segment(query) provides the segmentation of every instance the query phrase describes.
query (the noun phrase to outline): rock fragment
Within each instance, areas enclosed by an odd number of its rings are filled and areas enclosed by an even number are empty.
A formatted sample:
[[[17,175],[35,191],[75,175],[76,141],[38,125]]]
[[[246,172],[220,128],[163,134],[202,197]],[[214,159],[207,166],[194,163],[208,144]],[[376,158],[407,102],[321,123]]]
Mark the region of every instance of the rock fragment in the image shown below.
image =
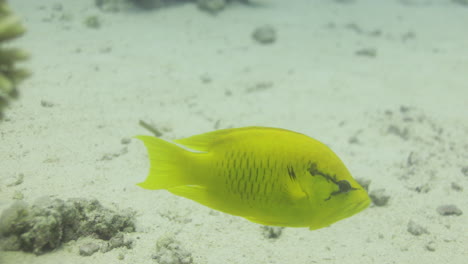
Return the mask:
[[[266,238],[271,239],[276,239],[280,237],[282,233],[283,227],[263,226],[262,228],[263,232],[263,236]]]
[[[459,184],[455,182],[452,182],[451,184],[451,188],[456,191],[460,192],[464,190],[464,188]]]
[[[123,233],[119,233],[110,239],[108,242],[101,246],[101,252],[105,253],[115,248],[117,248],[124,247],[128,249],[132,248],[133,244],[133,240],[126,238]]]
[[[456,206],[452,204],[448,204],[450,205],[442,205],[438,207],[436,209],[439,214],[443,216],[455,215],[460,216],[458,215],[462,215],[463,212]]]
[[[135,228],[133,212],[127,212],[119,213],[104,207],[97,200],[75,199],[70,199],[66,201],[46,197],[39,200],[33,205],[29,205],[22,201],[16,202],[9,208],[5,210],[0,218],[0,244],[11,244],[7,248],[10,250],[20,250],[37,254],[41,254],[45,252],[50,251],[71,240],[75,240],[84,236],[92,236],[99,239],[105,240],[109,240],[121,232],[133,232]]]
[[[355,55],[360,56],[373,58],[377,56],[377,52],[376,48],[363,48],[355,51]]]
[[[430,241],[425,245],[425,249],[429,251],[434,252],[436,250],[436,246],[434,241]]]
[[[92,243],[87,243],[81,246],[80,246],[79,250],[79,254],[82,256],[90,256],[96,252],[100,249],[100,246],[98,244],[94,243],[90,242]]]
[[[272,26],[268,25],[264,25],[264,26],[257,27],[253,32],[252,34],[252,38],[257,42],[261,44],[271,44],[275,42],[276,40],[276,31]]]
[[[411,220],[408,223],[407,227],[407,231],[413,235],[415,236],[419,236],[423,234],[427,234],[429,233],[426,228],[425,228]]]
[[[180,243],[170,236],[166,236],[159,239],[156,244],[156,252],[152,258],[156,260],[160,264],[190,264],[194,262],[192,258],[191,253],[182,248]]]
[[[377,189],[372,191],[371,191],[369,195],[373,203],[377,206],[385,206],[388,202],[390,198],[390,196],[385,193],[385,189]]]
[[[461,171],[463,175],[468,177],[468,166],[465,166],[461,168]]]
[[[226,0],[197,0],[197,4],[198,8],[202,10],[210,13],[215,14],[219,12],[224,9],[227,3],[226,4]]]

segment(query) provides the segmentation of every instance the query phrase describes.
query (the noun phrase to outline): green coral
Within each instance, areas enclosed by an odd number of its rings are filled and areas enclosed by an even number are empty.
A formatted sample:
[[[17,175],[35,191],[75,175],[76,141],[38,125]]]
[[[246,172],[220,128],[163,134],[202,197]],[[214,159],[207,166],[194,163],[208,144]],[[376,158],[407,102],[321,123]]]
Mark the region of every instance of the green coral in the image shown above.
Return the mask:
[[[27,53],[18,48],[5,48],[4,45],[7,42],[20,36],[25,32],[25,28],[21,24],[19,18],[12,13],[5,0],[0,0],[0,119],[1,117],[3,108],[7,105],[11,98],[15,98],[18,94],[16,87],[19,82],[29,76],[29,72],[23,69],[16,67],[16,63],[26,60],[28,57]]]

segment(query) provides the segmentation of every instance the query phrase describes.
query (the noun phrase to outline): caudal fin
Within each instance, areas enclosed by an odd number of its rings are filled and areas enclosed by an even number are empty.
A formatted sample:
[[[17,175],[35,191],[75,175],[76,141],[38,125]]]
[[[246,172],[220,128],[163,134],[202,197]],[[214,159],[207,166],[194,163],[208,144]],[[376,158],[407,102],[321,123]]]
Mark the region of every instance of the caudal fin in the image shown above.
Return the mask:
[[[149,189],[153,190],[160,189],[165,189],[190,184],[190,180],[187,171],[187,166],[190,166],[190,156],[191,152],[186,150],[175,144],[156,137],[148,136],[137,136],[136,138],[142,140],[147,149],[150,162],[150,171],[145,181],[137,184],[139,186],[145,189]]]

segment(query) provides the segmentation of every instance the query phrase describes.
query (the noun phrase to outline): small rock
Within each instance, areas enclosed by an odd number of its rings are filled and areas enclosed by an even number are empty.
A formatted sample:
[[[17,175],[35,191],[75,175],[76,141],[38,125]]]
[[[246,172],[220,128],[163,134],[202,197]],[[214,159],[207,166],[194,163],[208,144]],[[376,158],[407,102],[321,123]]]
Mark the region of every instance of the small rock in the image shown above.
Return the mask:
[[[40,100],[42,101],[40,102],[42,107],[47,107],[49,108],[54,106],[55,104],[49,101],[44,100]]]
[[[127,145],[128,144],[131,142],[131,139],[127,137],[125,137],[121,139],[121,144]]]
[[[406,163],[407,167],[412,167],[410,166],[417,165],[420,161],[420,159],[418,154],[412,151],[411,151],[408,156],[407,159]]]
[[[151,257],[154,259],[160,264],[189,264],[194,263],[190,252],[186,251],[181,245],[180,243],[170,236],[164,236],[157,241],[156,248],[156,253]]]
[[[402,42],[403,40],[404,42],[412,39],[416,38],[416,34],[414,32],[410,31],[407,32],[401,35]]]
[[[112,160],[114,156],[112,154],[108,153],[104,154],[100,159],[100,161],[108,161]]]
[[[461,171],[463,175],[468,177],[468,166],[465,166],[461,168]]]
[[[435,242],[433,241],[428,242],[425,246],[425,249],[429,251],[434,252],[436,250],[435,246]]]
[[[204,73],[206,74],[202,74],[200,77],[200,80],[203,82],[201,83],[208,84],[212,82],[212,79],[208,74]]]
[[[369,188],[369,187],[371,183],[371,180],[370,179],[358,178],[356,180],[367,192]]]
[[[100,48],[99,47],[99,52],[104,54],[106,53],[110,53],[112,51],[112,47],[110,46],[105,46]],[[96,67],[96,71],[98,71],[101,69],[97,68]]]
[[[125,154],[128,153],[128,149],[125,145],[119,152],[111,153],[107,153],[102,156],[99,160],[100,161],[109,161],[120,156]]]
[[[404,140],[408,140],[409,138],[409,132],[407,128],[403,128],[403,129],[395,125],[390,125],[387,129],[387,133],[389,134],[393,134],[397,136],[398,136]]]
[[[390,196],[385,194],[385,189],[379,189],[371,191],[369,195],[373,203],[377,206],[385,206],[388,202],[390,198]]]
[[[431,189],[430,185],[426,183],[425,183],[422,185],[418,186],[414,188],[415,191],[419,193],[428,193]]]
[[[264,226],[263,226],[262,228],[263,230],[263,236],[266,238],[270,239],[274,239],[279,238],[279,237],[282,233],[283,227]]]
[[[121,247],[132,248],[133,240],[126,238],[123,233],[119,233],[110,239],[108,244],[109,244],[110,249],[118,248]]]
[[[423,234],[427,234],[429,233],[426,228],[425,228],[411,220],[408,223],[407,227],[407,231],[413,235],[418,236]]]
[[[456,191],[460,192],[463,191],[463,187],[455,182],[452,182],[451,184],[451,188]]]
[[[124,246],[124,238],[122,233],[120,233],[110,239],[109,242],[110,247],[112,248],[116,248]]]
[[[448,205],[442,205],[437,208],[437,212],[441,215],[443,216],[454,215],[462,215],[462,211],[456,206],[452,204]]]
[[[89,16],[85,18],[84,24],[89,28],[96,29],[100,28],[101,24],[101,22],[98,16]]]
[[[252,38],[256,41],[261,44],[270,44],[276,41],[276,32],[274,28],[269,25],[265,25],[260,27],[256,28],[252,34]]]
[[[411,109],[411,107],[406,105],[400,105],[400,108],[399,109],[402,114],[404,114],[408,113]]]
[[[350,23],[345,25],[345,28],[354,32],[358,34],[363,34],[364,30],[358,25],[354,23]]]
[[[355,52],[355,55],[360,56],[371,57],[373,58],[377,56],[377,50],[374,48],[362,48],[364,49],[360,49]]]
[[[247,88],[246,91],[248,93],[254,92],[267,90],[273,87],[274,83],[272,82],[266,81],[262,81],[264,82],[259,82],[252,86]]]
[[[110,244],[111,243],[103,243],[100,247],[100,251],[103,253],[105,253],[113,249],[111,247]]]
[[[219,12],[225,8],[226,4],[226,0],[197,0],[197,4],[198,8],[202,10],[210,13],[215,14]]]
[[[88,243],[81,246],[80,246],[79,250],[79,254],[82,256],[90,256],[92,255],[99,250],[100,246],[98,244],[94,243]]]
[[[359,144],[359,140],[357,136],[354,135],[352,136],[348,139],[348,143],[353,144]]]

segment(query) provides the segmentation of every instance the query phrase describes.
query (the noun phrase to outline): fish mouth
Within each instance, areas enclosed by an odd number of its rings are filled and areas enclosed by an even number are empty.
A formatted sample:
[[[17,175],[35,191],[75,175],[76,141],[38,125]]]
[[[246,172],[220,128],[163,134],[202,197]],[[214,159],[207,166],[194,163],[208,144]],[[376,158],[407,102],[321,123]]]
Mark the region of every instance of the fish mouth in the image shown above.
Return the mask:
[[[371,202],[369,198],[368,198],[366,199],[365,199],[359,203],[358,210],[361,211],[367,208],[367,206],[368,208]]]
[[[364,197],[357,202],[351,204],[347,206],[341,208],[341,210],[334,211],[327,214],[318,222],[309,223],[309,229],[312,230],[318,229],[324,227],[329,226],[334,223],[352,216],[362,211],[367,208],[370,204],[370,200],[368,197]]]
[[[369,197],[365,197],[358,202],[354,204],[347,209],[351,212],[352,212],[352,215],[357,213],[367,208],[370,204],[370,202],[371,202]]]

